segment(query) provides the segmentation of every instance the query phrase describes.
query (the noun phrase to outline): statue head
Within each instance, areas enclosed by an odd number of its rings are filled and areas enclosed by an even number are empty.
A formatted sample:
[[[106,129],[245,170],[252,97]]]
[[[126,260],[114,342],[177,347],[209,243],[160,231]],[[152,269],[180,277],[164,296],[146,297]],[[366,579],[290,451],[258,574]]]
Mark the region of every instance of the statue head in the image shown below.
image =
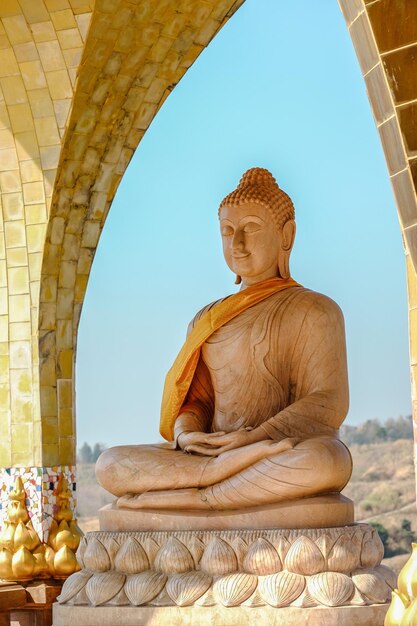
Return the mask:
[[[237,284],[243,279],[244,285],[250,285],[265,279],[275,277],[290,278],[289,259],[295,236],[294,207],[290,198],[278,185],[275,179],[268,170],[261,168],[251,168],[243,175],[237,188],[224,198],[220,205],[219,214],[224,256],[229,267],[237,276]]]

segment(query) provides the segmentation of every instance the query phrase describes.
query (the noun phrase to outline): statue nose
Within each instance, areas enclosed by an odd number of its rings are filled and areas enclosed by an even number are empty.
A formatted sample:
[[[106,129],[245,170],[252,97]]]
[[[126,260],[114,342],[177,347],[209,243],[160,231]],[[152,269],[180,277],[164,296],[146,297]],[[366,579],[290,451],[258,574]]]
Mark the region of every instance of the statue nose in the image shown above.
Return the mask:
[[[232,247],[236,250],[243,250],[244,246],[244,243],[242,235],[240,232],[236,232],[233,238]]]

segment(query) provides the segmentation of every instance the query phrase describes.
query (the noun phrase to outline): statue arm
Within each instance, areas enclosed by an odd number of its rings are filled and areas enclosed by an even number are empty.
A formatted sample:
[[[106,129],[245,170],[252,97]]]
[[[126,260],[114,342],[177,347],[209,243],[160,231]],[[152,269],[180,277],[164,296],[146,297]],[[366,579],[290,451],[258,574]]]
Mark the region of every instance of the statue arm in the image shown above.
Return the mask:
[[[207,368],[202,359],[200,358],[192,383],[185,402],[181,409],[180,413],[176,420],[174,427],[174,436],[176,443],[181,434],[193,432],[202,432],[206,433],[210,432],[212,420],[214,412],[214,393],[210,376]]]
[[[306,312],[300,327],[297,339],[291,349],[290,376],[290,386],[291,390],[290,403],[286,408],[265,422],[261,427],[271,439],[280,440],[289,437],[305,439],[319,435],[335,436],[347,413],[349,401],[344,323],[342,312],[334,302],[324,296],[313,294],[319,297]]]

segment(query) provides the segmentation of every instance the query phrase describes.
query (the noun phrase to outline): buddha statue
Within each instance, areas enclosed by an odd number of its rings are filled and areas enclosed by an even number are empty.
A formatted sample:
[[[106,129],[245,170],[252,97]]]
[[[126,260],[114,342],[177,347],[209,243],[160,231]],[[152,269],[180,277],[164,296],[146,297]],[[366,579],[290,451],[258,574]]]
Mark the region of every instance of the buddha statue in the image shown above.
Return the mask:
[[[105,451],[98,460],[96,473],[99,483],[118,498],[117,507],[142,510],[235,511],[340,492],[349,480],[352,468],[351,455],[338,437],[338,430],[346,415],[348,407],[348,386],[343,315],[338,306],[328,297],[304,288],[291,278],[289,261],[295,235],[294,208],[291,199],[278,185],[269,171],[253,167],[244,174],[236,190],[226,196],[220,205],[219,217],[224,256],[240,287],[239,292],[206,306],[196,314],[189,327],[186,341],[166,379],[161,412],[161,432],[168,444],[118,446]]]

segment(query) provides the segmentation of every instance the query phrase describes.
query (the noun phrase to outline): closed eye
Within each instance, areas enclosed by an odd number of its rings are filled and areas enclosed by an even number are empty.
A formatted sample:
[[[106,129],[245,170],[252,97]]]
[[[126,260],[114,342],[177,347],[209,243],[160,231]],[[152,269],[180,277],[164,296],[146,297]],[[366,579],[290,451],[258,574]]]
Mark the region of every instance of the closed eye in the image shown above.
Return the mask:
[[[221,235],[225,237],[229,237],[234,235],[233,234],[234,232],[232,227],[230,226],[223,226],[221,229]]]
[[[244,232],[249,233],[253,233],[258,231],[262,229],[262,225],[256,222],[248,222],[244,227]]]

